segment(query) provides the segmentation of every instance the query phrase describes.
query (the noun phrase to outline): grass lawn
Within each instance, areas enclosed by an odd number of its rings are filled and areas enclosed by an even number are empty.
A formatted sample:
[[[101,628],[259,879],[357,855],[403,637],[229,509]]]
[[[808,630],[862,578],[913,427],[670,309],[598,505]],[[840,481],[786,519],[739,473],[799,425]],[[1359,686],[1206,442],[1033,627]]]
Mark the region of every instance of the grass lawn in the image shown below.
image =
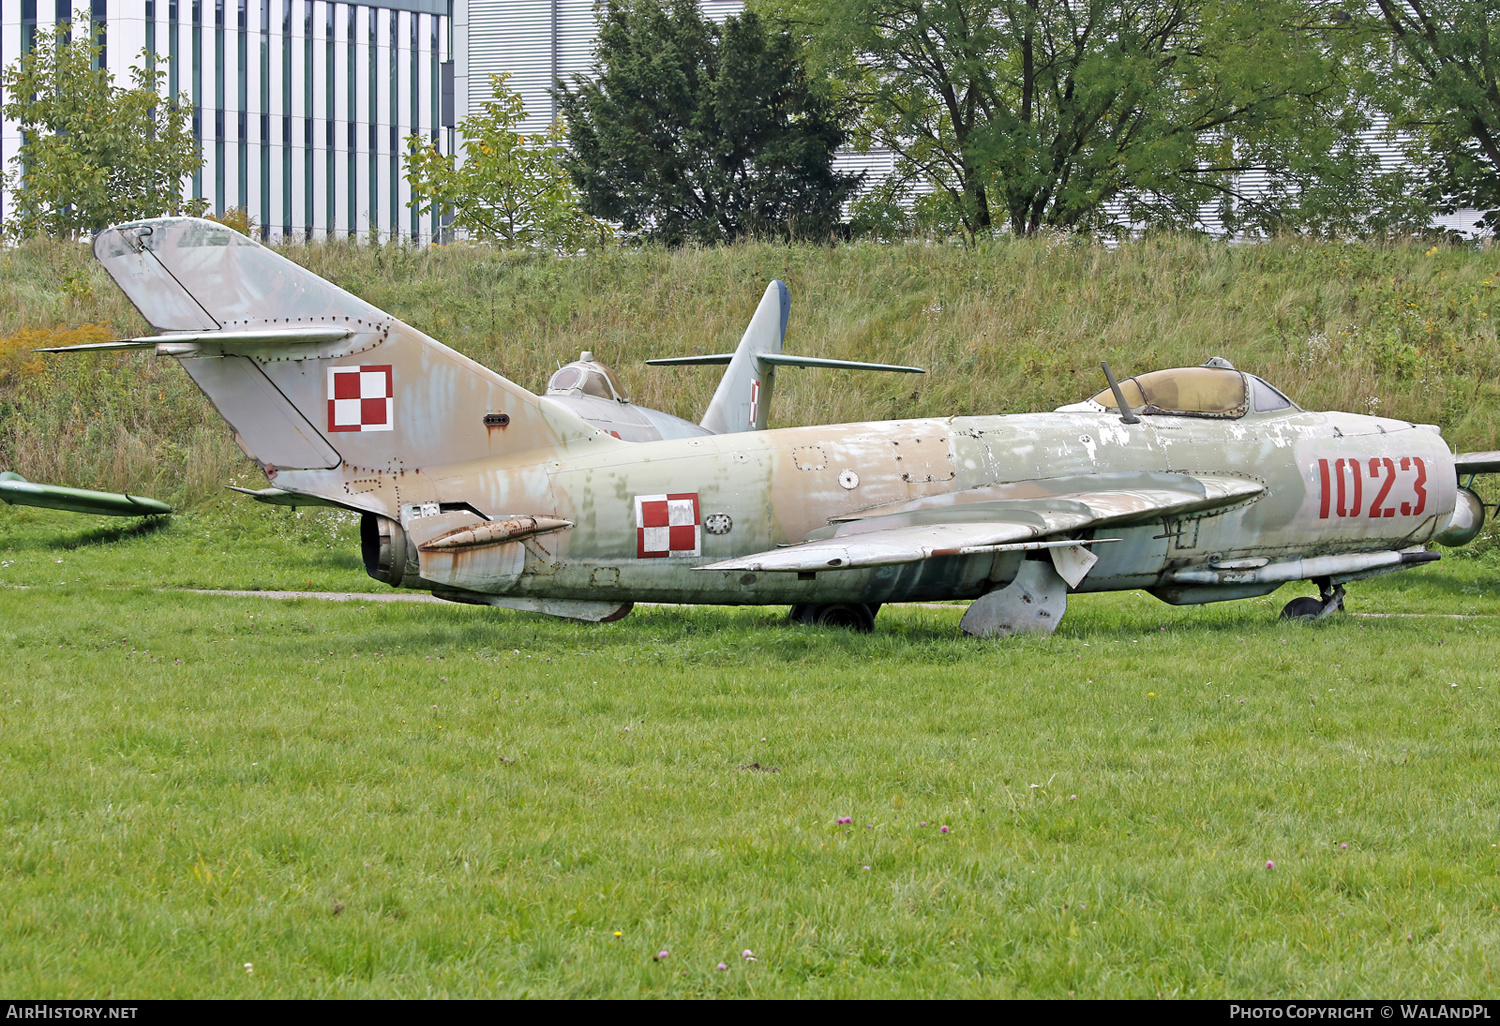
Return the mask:
[[[477,607],[220,597],[186,587],[387,591],[359,571],[354,525],[332,514],[295,515],[235,501],[151,528],[0,506],[0,949],[0,991],[13,997],[758,996],[1495,996],[1500,993],[1500,577],[1491,558],[1459,559],[1351,588],[1352,612],[1465,614],[1468,618],[1346,616],[1312,626],[1276,622],[1276,609],[1308,585],[1256,601],[1177,609],[1135,593],[1077,598],[1052,638],[975,641],[957,631],[962,607],[886,607],[869,636],[785,624],[784,609],[644,608],[617,624],[585,625]]]

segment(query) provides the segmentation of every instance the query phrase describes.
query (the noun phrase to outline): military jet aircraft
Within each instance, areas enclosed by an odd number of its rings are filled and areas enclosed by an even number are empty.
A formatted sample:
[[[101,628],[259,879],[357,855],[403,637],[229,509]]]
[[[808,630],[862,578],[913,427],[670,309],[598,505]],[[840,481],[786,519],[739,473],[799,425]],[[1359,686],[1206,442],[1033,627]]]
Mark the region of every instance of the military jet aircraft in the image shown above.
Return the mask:
[[[216,406],[282,501],[324,503],[361,513],[364,565],[375,579],[450,599],[598,621],[618,620],[638,601],[791,605],[798,619],[868,628],[882,602],[973,599],[960,625],[979,636],[1054,629],[1070,593],[1142,588],[1171,603],[1201,603],[1268,594],[1287,581],[1314,580],[1321,597],[1292,602],[1289,613],[1325,615],[1339,608],[1345,583],[1435,561],[1426,543],[1462,544],[1481,529],[1484,505],[1456,476],[1500,468],[1496,453],[1454,458],[1436,427],[1377,417],[1304,411],[1267,382],[1224,364],[1161,370],[1116,381],[1090,399],[1051,413],[810,426],[628,443],[485,368],[230,229],[204,220],[167,218],[120,225],[97,236],[95,254],[159,335],[68,349],[139,348],[176,359]]]
[[[652,441],[765,429],[774,388],[776,371],[779,366],[850,369],[904,373],[925,373],[924,368],[802,356],[782,353],[789,308],[788,288],[780,281],[772,281],[734,353],[651,359],[649,365],[729,365],[701,421],[696,425],[666,413],[632,404],[614,372],[585,350],[578,360],[560,367],[547,383],[544,400],[563,406],[583,420],[617,438],[628,441]]]
[[[117,516],[144,516],[172,513],[171,506],[154,499],[118,493],[111,493],[31,482],[15,472],[0,472],[0,499],[8,504],[49,508],[89,514]]]

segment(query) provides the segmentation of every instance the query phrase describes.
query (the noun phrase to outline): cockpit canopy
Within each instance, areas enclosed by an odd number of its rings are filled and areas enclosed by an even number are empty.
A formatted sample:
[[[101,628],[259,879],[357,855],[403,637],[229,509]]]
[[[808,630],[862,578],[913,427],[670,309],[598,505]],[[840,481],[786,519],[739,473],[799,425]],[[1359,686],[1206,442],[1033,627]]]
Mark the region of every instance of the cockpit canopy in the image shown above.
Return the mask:
[[[594,359],[592,352],[583,350],[578,360],[565,365],[555,372],[549,380],[546,389],[547,395],[585,395],[625,403],[630,402],[618,379],[608,366]]]
[[[1267,412],[1293,408],[1290,400],[1258,377],[1222,367],[1202,366],[1153,371],[1118,382],[1126,404],[1141,415],[1160,415],[1226,419],[1237,419],[1252,411]],[[1113,390],[1106,388],[1093,396],[1091,401],[1111,411],[1118,412]]]

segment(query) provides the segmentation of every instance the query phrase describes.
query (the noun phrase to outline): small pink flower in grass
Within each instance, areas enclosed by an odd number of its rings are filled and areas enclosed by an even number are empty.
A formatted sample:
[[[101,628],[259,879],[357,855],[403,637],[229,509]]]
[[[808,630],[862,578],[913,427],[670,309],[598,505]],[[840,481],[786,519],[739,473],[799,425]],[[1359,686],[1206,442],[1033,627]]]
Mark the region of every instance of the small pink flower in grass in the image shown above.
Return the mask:
[[[752,950],[747,948],[742,951],[741,954],[742,959],[748,962],[755,962],[755,956]]]
[[[946,824],[939,827],[941,833],[945,834],[949,833],[949,828]]]
[[[722,962],[717,964],[716,969],[720,971],[725,971],[729,967],[724,963]]]
[[[923,827],[927,826],[928,825],[927,821],[920,821],[919,825]]]
[[[861,868],[865,871],[870,871],[871,867],[869,865],[865,865]]]
[[[653,958],[657,961],[661,961],[669,958],[670,954],[669,950],[663,949],[658,952]]]
[[[837,825],[852,824],[852,817],[846,816],[837,817],[836,821]]]
[[[1347,850],[1348,846],[1348,844],[1343,842],[1340,846],[1341,850]]]
[[[1275,869],[1275,863],[1271,860],[1267,860],[1266,865],[1266,869]]]

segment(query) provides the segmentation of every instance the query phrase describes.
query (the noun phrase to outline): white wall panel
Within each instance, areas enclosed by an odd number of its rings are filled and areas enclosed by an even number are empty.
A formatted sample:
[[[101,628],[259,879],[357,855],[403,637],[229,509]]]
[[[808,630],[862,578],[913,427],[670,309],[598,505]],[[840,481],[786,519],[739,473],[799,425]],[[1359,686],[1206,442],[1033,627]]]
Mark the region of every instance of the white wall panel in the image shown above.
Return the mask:
[[[509,72],[508,87],[522,96],[527,115],[521,131],[536,131],[545,127],[552,118],[552,104],[549,94],[553,63],[553,0],[469,0],[469,98],[468,111],[475,112],[492,94],[491,75]]]

